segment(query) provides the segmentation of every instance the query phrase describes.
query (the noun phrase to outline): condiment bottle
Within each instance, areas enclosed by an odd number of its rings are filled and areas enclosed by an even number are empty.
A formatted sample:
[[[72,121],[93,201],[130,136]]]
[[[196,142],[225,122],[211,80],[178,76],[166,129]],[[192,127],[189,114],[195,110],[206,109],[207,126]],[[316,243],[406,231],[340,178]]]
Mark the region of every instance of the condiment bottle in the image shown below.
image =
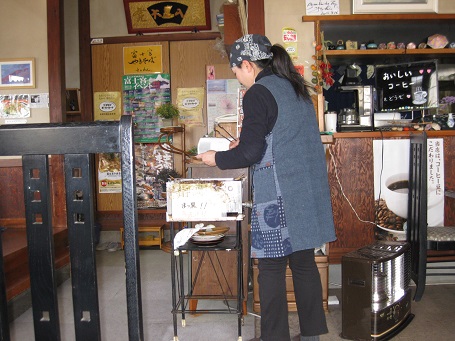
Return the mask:
[[[454,114],[450,113],[449,112],[448,117],[447,123],[448,127],[453,128],[455,124],[455,119],[454,121],[453,115]]]

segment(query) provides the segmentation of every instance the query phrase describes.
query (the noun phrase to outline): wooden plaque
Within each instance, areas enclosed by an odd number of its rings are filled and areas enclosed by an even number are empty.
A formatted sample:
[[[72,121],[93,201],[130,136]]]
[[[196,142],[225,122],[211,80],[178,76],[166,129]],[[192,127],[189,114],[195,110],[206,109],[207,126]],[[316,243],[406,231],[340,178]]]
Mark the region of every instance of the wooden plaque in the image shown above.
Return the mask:
[[[196,32],[202,30],[211,30],[210,5],[208,0],[190,0],[168,1],[146,0],[124,0],[124,6],[129,34],[136,33],[136,34],[147,33],[183,31],[191,31]]]

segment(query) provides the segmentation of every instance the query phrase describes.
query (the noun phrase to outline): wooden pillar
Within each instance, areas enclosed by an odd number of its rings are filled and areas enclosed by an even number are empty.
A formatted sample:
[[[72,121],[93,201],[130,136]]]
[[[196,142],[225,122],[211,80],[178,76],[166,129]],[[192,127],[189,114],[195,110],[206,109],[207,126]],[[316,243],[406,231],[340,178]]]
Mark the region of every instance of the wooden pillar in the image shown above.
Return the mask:
[[[78,10],[79,42],[80,81],[81,101],[81,108],[82,121],[93,121],[93,97],[92,78],[91,55],[90,19],[90,0],[79,0],[78,5]]]
[[[253,34],[258,34],[265,35],[265,30],[264,7],[264,0],[249,0],[247,9],[248,13],[248,33]]]
[[[48,67],[49,89],[49,106],[50,122],[62,122],[66,121],[66,89],[65,66],[65,51],[64,28],[64,11],[63,0],[47,0],[47,27],[48,49]],[[51,177],[53,196],[52,217],[54,227],[64,227],[67,225],[66,218],[66,205],[59,203],[64,203],[66,194],[65,190],[63,160],[63,156],[53,156],[52,161]]]
[[[49,89],[49,100],[50,122],[61,122],[65,121],[66,115],[66,99],[65,92],[66,88],[65,69],[64,20],[64,11],[63,0],[47,0],[47,28],[48,50],[48,67]]]

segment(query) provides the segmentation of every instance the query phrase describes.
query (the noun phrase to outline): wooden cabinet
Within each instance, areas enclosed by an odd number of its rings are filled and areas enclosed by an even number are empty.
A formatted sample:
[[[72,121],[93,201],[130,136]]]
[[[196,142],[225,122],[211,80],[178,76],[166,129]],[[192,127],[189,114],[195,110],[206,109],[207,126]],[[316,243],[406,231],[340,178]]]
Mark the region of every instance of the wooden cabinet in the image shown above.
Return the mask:
[[[329,264],[327,255],[316,255],[316,262],[321,279],[323,299],[323,306],[325,311],[328,312],[328,276],[329,278],[328,268]],[[260,313],[260,305],[259,292],[258,277],[259,273],[258,266],[258,260],[254,258],[253,263],[253,311],[259,313]],[[297,311],[291,270],[287,266],[286,273],[286,287],[288,306],[288,311]]]
[[[192,275],[198,274],[203,280],[194,290],[193,295],[218,295],[224,290],[225,292],[228,288],[221,288],[217,280],[212,267],[208,259],[202,260],[202,265],[200,263],[203,252],[195,250],[192,254]],[[246,178],[242,185],[243,191],[243,203],[247,202],[249,198],[248,168],[243,169],[221,170],[216,167],[211,167],[197,163],[191,163],[189,166],[189,177],[197,179],[210,178],[235,178],[245,176]],[[243,274],[244,310],[246,313],[246,304],[248,288],[248,282],[249,254],[248,223],[250,212],[246,210],[245,217],[241,223],[241,235],[243,248],[242,252],[243,266]],[[228,282],[235,283],[237,276],[237,255],[233,252],[226,252],[215,265],[216,270],[222,268]],[[236,234],[235,221],[223,221],[221,225],[230,227],[228,234]],[[195,309],[198,301],[194,299],[190,301],[190,308]],[[206,224],[212,223],[216,224],[216,222],[203,222]]]
[[[164,239],[164,229],[165,225],[160,226],[138,227],[138,242],[140,247],[143,246],[147,247],[150,246],[159,246],[161,250]],[[120,230],[121,248],[124,249],[124,229],[123,226]]]
[[[374,233],[375,225],[370,224],[375,221],[373,140],[407,138],[416,132],[373,132],[353,133],[334,133],[335,144],[329,146],[330,150],[328,165],[329,179],[329,184],[331,192],[332,206],[337,239],[330,243],[329,264],[339,264],[343,255],[373,242],[375,238]],[[444,186],[446,191],[453,191],[455,187],[455,131],[427,131],[428,136],[432,138],[442,138],[444,142],[444,174],[445,182]],[[447,198],[444,205],[444,218],[445,225],[455,225],[455,199]]]

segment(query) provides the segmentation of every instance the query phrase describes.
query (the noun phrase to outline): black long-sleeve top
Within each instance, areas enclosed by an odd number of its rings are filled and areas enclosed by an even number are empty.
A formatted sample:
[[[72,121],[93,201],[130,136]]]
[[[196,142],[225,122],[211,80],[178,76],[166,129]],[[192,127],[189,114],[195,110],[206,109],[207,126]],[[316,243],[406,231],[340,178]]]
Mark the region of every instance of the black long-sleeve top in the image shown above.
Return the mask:
[[[278,115],[278,107],[276,102],[270,91],[263,86],[258,84],[254,84],[246,92],[243,99],[243,105],[244,119],[243,119],[239,145],[237,147],[227,151],[217,152],[215,158],[217,166],[221,169],[231,169],[244,168],[252,165],[261,160],[265,147],[265,138],[272,130],[276,122]],[[256,78],[256,81],[271,74],[272,70],[268,68],[261,71]]]

